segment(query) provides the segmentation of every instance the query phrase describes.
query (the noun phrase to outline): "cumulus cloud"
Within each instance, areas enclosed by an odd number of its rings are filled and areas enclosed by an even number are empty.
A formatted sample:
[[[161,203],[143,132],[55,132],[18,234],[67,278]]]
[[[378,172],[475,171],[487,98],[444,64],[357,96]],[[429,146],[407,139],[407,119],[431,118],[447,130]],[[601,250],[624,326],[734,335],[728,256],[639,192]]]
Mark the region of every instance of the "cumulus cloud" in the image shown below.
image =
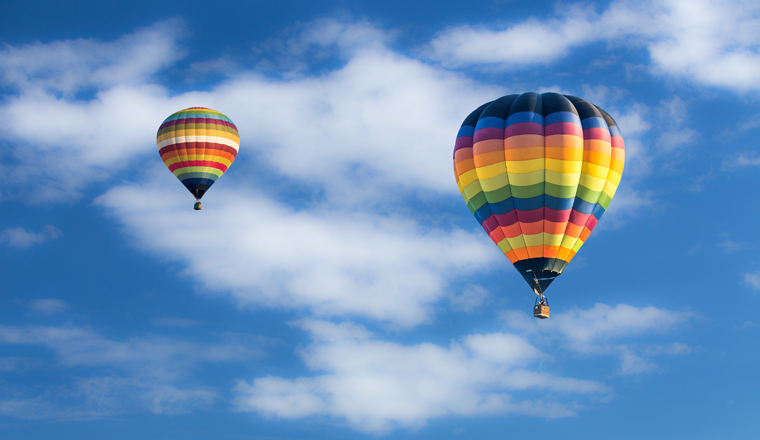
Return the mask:
[[[320,316],[359,315],[403,326],[415,325],[428,320],[433,303],[444,297],[444,289],[453,278],[475,268],[484,269],[499,259],[499,253],[485,237],[456,229],[431,229],[414,221],[395,215],[380,215],[345,209],[308,208],[296,209],[252,191],[214,188],[213,209],[196,212],[188,209],[188,198],[181,186],[170,182],[173,190],[163,189],[156,180],[143,187],[123,186],[112,189],[97,201],[107,209],[142,248],[188,265],[187,275],[198,278],[210,290],[230,291],[240,304],[291,309],[307,309]]]
[[[8,391],[0,401],[0,414],[29,420],[42,419],[90,419],[137,411],[147,411],[158,414],[176,414],[209,405],[219,397],[213,389],[195,384],[188,377],[191,370],[198,364],[217,362],[236,362],[263,355],[258,342],[245,335],[223,335],[218,343],[196,343],[185,340],[158,336],[138,337],[121,340],[109,339],[86,327],[0,326],[0,344],[27,345],[40,345],[51,349],[59,366],[66,372],[74,372],[69,385],[41,389],[6,385]],[[31,363],[28,359],[12,362],[13,366]]]
[[[21,197],[33,201],[66,201],[76,197],[89,182],[105,179],[126,166],[135,167],[135,158],[155,152],[154,135],[159,123],[172,112],[199,104],[224,111],[241,130],[241,152],[257,159],[249,164],[257,171],[262,166],[317,187],[337,202],[383,200],[403,190],[449,191],[453,180],[449,155],[440,152],[452,148],[457,128],[468,111],[498,93],[494,88],[483,86],[465,77],[393,52],[385,46],[386,34],[367,22],[345,23],[327,19],[311,25],[289,43],[289,56],[297,57],[304,47],[318,46],[327,51],[338,52],[345,58],[338,67],[316,76],[287,76],[269,77],[245,70],[219,83],[209,92],[190,92],[171,97],[165,88],[151,83],[152,76],[182,56],[176,45],[179,23],[167,22],[126,36],[114,42],[64,41],[5,49],[2,75],[15,92],[0,107],[0,115],[5,122],[0,133],[15,146],[0,149],[3,171],[17,187],[6,189],[5,197]],[[43,55],[56,50],[65,54],[77,68],[58,68],[55,57],[47,58]],[[147,44],[155,54],[131,69],[133,54],[142,52]],[[71,92],[90,87],[95,91],[92,99],[75,99]],[[40,131],[40,120],[45,120],[45,129]]]
[[[63,235],[62,231],[58,228],[52,225],[46,225],[41,232],[34,232],[28,231],[24,228],[20,227],[15,227],[7,228],[0,232],[0,243],[6,243],[11,247],[18,249],[24,249],[34,245],[38,245],[48,241],[56,239]]]
[[[691,352],[691,348],[681,343],[671,344],[669,350],[661,345],[646,346],[642,348],[619,342],[623,339],[638,337],[647,334],[661,334],[672,330],[698,316],[695,312],[685,311],[673,311],[650,306],[641,308],[623,304],[612,306],[598,303],[593,307],[586,310],[574,308],[566,312],[553,314],[551,319],[540,323],[525,313],[517,311],[506,311],[501,314],[508,327],[531,334],[554,335],[549,338],[558,341],[561,347],[583,355],[617,355],[621,361],[621,374],[629,374],[659,371],[659,367],[648,361],[646,357],[668,354],[685,354]]]
[[[381,435],[399,427],[420,427],[430,419],[447,416],[468,416],[494,414],[523,414],[552,418],[573,416],[578,408],[576,400],[606,397],[612,392],[607,386],[595,381],[563,377],[549,373],[533,371],[537,362],[547,357],[524,338],[508,333],[473,334],[452,342],[448,347],[428,343],[405,345],[376,338],[362,326],[346,322],[338,324],[317,320],[306,320],[297,324],[311,334],[312,342],[298,353],[311,370],[322,374],[292,379],[271,376],[256,378],[252,382],[240,381],[236,389],[238,410],[256,412],[265,416],[293,419],[317,415],[343,419],[356,430]],[[521,398],[516,394],[530,389],[538,398]]]
[[[758,50],[760,39],[756,31],[760,21],[760,4],[747,0],[724,1],[710,0],[689,1],[679,0],[642,2],[638,1],[620,0],[612,3],[599,13],[590,7],[561,4],[556,8],[556,18],[540,21],[534,18],[513,24],[504,29],[474,28],[467,26],[455,27],[444,31],[431,41],[428,55],[446,65],[461,66],[467,65],[496,66],[505,69],[514,69],[537,63],[550,64],[569,54],[571,49],[600,41],[646,47],[650,55],[652,73],[681,78],[703,85],[727,88],[739,92],[760,90],[760,57]]]

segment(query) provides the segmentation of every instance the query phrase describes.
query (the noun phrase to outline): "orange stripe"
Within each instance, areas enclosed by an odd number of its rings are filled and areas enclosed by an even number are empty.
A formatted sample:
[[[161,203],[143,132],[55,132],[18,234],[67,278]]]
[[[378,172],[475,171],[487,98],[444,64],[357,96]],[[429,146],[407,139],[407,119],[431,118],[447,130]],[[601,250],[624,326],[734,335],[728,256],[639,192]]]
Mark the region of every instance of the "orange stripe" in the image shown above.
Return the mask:
[[[530,258],[527,251],[525,247],[521,247],[523,248],[512,249],[516,255],[518,260],[525,260]]]
[[[580,236],[579,239],[583,241],[584,242],[587,240],[591,232],[588,228],[584,226],[583,231]]]
[[[508,259],[509,259],[511,263],[514,263],[519,260],[517,256],[514,251],[515,250],[510,250],[505,254]]]
[[[560,234],[564,234],[567,222],[552,222],[544,219],[544,232],[556,235]]]
[[[560,248],[557,254],[557,258],[563,261],[568,261],[569,255],[571,249],[560,247]]]
[[[481,167],[505,161],[505,156],[503,150],[493,151],[474,155],[474,163],[476,167]]]
[[[524,135],[513,136],[508,138],[504,140],[504,148],[508,149],[544,146],[544,136],[528,134]]]
[[[611,146],[609,142],[596,139],[585,139],[584,142],[584,151],[595,151],[610,154]]]
[[[583,150],[578,148],[554,147],[550,147],[546,146],[545,151],[546,158],[562,160],[579,161],[583,159]]]
[[[530,147],[510,149],[505,150],[505,157],[507,161],[511,161],[530,160],[535,159],[544,158],[544,146],[533,146],[535,147]]]
[[[545,244],[543,254],[544,259],[545,258],[557,258],[558,253],[560,248],[559,246],[546,246]]]
[[[538,221],[530,223],[524,223],[520,222],[520,227],[525,235],[531,235],[538,234],[544,232],[543,224],[543,220]]]
[[[591,163],[602,166],[608,168],[611,160],[611,158],[609,154],[602,153],[594,151],[585,151],[583,157],[583,161]]]
[[[543,245],[539,245],[537,246],[531,246],[527,247],[530,258],[541,258],[543,254]]]
[[[583,227],[583,226],[576,225],[572,222],[568,222],[567,225],[564,235],[574,238],[578,238],[582,231]]]
[[[583,149],[583,138],[573,135],[551,135],[545,137],[545,147],[556,147],[576,149]]]
[[[461,175],[470,170],[474,169],[475,165],[473,159],[468,159],[460,162],[455,165],[456,174]]]

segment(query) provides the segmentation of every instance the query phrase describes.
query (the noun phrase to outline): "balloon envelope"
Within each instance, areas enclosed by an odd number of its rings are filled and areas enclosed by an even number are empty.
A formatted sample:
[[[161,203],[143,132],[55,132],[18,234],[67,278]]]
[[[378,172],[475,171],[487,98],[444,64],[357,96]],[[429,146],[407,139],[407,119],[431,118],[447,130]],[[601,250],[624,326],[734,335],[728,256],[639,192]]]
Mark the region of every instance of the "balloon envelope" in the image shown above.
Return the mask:
[[[616,123],[606,112],[581,98],[553,93],[525,93],[521,95],[508,95],[483,105],[469,115],[460,128],[454,150],[454,169],[459,189],[470,210],[491,238],[522,275],[536,293],[541,294],[565,268],[589,236],[608,207],[620,181],[624,165],[624,143]]]
[[[157,142],[159,154],[167,167],[199,201],[205,193],[233,162],[239,149],[239,135],[236,127],[232,121],[221,113],[207,108],[193,107],[172,114],[161,125],[157,134]]]

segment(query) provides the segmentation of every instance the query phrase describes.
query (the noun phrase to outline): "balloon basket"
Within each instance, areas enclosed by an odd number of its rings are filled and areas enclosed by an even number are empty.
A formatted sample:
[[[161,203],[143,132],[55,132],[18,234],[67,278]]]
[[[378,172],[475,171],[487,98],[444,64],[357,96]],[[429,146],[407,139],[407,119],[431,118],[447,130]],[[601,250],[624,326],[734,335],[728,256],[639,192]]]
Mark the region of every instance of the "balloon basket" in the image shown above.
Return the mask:
[[[549,306],[543,305],[535,305],[534,308],[534,317],[538,318],[543,319],[549,318],[550,309]]]
[[[194,210],[198,211],[202,209],[201,203],[199,201],[194,204]]]

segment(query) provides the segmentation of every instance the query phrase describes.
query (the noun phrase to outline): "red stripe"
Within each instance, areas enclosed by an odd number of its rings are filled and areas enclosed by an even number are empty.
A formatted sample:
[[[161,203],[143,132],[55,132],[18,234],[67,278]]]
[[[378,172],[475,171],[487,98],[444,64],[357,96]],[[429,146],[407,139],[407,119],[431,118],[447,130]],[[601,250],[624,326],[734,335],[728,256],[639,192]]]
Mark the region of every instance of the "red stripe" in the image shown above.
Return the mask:
[[[168,145],[164,147],[159,150],[159,154],[162,156],[166,153],[180,149],[195,148],[204,148],[208,150],[217,150],[226,152],[232,154],[234,158],[237,154],[237,150],[227,145],[217,143],[205,142],[186,142],[184,143],[179,143]],[[193,147],[188,147],[188,145],[196,145]],[[203,146],[197,146],[199,145],[205,145]]]
[[[560,134],[569,135],[575,135],[581,137],[583,136],[583,130],[581,126],[577,124],[566,122],[560,122],[551,124],[545,127],[545,136],[556,135]]]
[[[210,167],[218,169],[224,172],[228,167],[221,163],[213,161],[185,161],[183,162],[178,162],[168,166],[169,170],[173,172],[177,169],[187,167],[191,167],[195,166],[202,167]]]
[[[160,126],[159,131],[165,128],[178,125],[191,124],[213,124],[225,126],[233,129],[237,132],[237,127],[233,123],[217,119],[209,118],[187,118],[185,119],[179,119],[170,121],[166,121]]]
[[[583,130],[583,136],[584,140],[594,139],[603,140],[608,141],[606,142],[611,142],[610,132],[606,129],[597,127],[594,127]]]

